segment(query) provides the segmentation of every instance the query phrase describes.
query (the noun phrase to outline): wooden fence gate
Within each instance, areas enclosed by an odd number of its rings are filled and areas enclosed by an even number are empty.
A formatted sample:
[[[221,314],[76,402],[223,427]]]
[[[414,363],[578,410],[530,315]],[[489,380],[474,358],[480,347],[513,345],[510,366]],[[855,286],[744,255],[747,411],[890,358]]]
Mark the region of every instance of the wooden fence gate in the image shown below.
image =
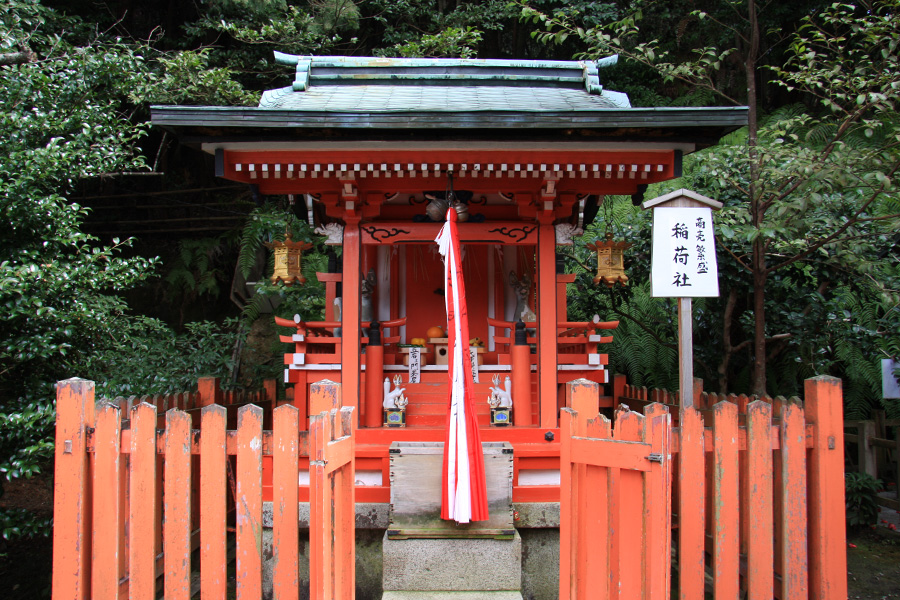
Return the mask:
[[[311,417],[309,431],[299,431],[299,412],[289,404],[273,410],[273,431],[264,431],[262,409],[251,404],[238,409],[237,430],[226,430],[226,408],[216,404],[201,409],[198,429],[192,429],[191,415],[175,408],[165,413],[165,429],[158,430],[156,407],[141,402],[125,416],[117,405],[105,402],[94,407],[94,382],[74,379],[58,383],[55,470],[53,570],[52,592],[54,600],[111,599],[154,599],[162,589],[166,599],[187,600],[198,583],[201,599],[225,599],[229,584],[229,546],[233,547],[234,598],[258,600],[263,597],[263,540],[262,457],[273,457],[273,541],[274,547],[273,598],[291,600],[299,597],[298,481],[300,456],[310,457],[310,598],[351,599],[355,589],[354,496],[354,409],[340,407],[340,384],[324,381],[310,386],[320,405],[336,407]]]
[[[561,412],[560,546],[560,598],[580,600],[590,598],[666,598],[669,582],[670,512],[670,483],[668,450],[669,414],[661,405],[654,406],[643,415],[628,410],[617,414],[615,432],[606,417],[588,409],[596,405],[599,389],[596,383],[580,380],[567,385],[567,408]]]
[[[679,427],[673,427],[667,407],[655,403],[645,407],[643,415],[625,409],[617,412],[614,432],[606,418],[597,414],[599,386],[584,379],[568,384],[561,426],[560,598],[668,599],[672,593],[682,600],[703,600],[710,591],[717,598],[846,600],[847,592],[842,404],[840,380],[828,376],[806,380],[804,405],[798,399],[749,402],[741,414],[736,403],[722,400],[708,410],[686,409],[680,416]],[[677,574],[677,587],[669,582],[673,563]],[[711,428],[704,425],[704,414],[711,418]],[[673,547],[671,533],[676,532],[677,542]]]

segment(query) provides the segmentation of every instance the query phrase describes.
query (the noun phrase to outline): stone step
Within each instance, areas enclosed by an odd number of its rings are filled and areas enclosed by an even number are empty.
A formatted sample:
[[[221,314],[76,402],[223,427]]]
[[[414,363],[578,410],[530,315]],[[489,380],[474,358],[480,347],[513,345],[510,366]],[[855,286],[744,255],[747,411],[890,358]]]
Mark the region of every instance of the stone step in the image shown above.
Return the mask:
[[[389,591],[383,593],[382,600],[494,600],[524,600],[520,591],[459,591],[455,592],[451,591]]]
[[[517,530],[512,540],[483,539],[417,539],[391,540],[386,534],[383,540],[383,569],[382,580],[384,592],[420,592],[441,593],[466,591],[477,595],[492,592],[514,593],[521,599],[521,578],[522,542]]]

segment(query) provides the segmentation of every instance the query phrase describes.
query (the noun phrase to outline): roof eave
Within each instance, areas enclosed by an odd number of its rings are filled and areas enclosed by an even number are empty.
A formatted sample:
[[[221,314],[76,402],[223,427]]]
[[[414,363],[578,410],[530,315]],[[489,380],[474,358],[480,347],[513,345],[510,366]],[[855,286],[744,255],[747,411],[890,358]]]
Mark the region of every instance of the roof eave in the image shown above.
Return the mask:
[[[293,110],[233,107],[183,106],[152,106],[151,111],[151,123],[161,127],[273,128],[353,128],[366,127],[382,129],[418,129],[424,126],[436,129],[467,127],[502,129],[513,127],[554,128],[564,127],[623,128],[645,127],[649,128],[688,127],[697,125],[736,128],[747,124],[748,107],[599,109],[592,111],[486,111],[454,112],[432,111],[336,113],[313,112]]]
[[[564,131],[568,139],[613,139],[622,141],[672,139],[697,142],[698,149],[714,144],[721,137],[747,124],[747,107],[598,109],[591,111],[546,111],[540,112],[506,111],[430,112],[426,111],[333,113],[239,107],[179,106],[153,106],[151,110],[151,124],[171,131],[185,142],[196,143],[221,139],[279,139],[296,134],[308,139],[333,137],[366,139],[375,136],[415,136],[420,139],[432,136],[436,138],[477,136],[499,140],[514,140],[529,136],[542,138]]]

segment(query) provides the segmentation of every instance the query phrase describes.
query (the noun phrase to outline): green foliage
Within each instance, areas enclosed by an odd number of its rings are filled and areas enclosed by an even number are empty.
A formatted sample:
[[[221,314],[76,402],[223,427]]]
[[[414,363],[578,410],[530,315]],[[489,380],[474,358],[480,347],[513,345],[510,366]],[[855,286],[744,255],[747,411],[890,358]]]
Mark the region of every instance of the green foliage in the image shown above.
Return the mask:
[[[26,509],[8,509],[4,508],[0,510],[0,537],[7,541],[11,541],[20,538],[44,536],[50,536],[52,524],[52,519],[48,518],[38,518]]]
[[[87,210],[66,198],[79,180],[115,172],[147,168],[138,146],[147,126],[131,121],[143,108],[135,103],[147,95],[152,75],[144,57],[145,46],[104,37],[75,18],[62,16],[34,2],[11,2],[0,8],[0,38],[5,49],[29,45],[39,60],[0,68],[3,91],[0,101],[0,214],[7,228],[0,245],[0,482],[38,473],[52,455],[54,381],[75,376],[98,379],[101,392],[119,395],[140,384],[140,392],[188,390],[200,372],[227,373],[227,358],[236,332],[216,333],[212,324],[192,326],[186,336],[176,337],[158,321],[131,316],[119,293],[139,285],[153,275],[157,260],[125,256],[131,241],[115,239],[108,245],[80,230]],[[6,512],[1,516],[4,537],[46,532],[45,525],[19,512]]]
[[[328,54],[344,41],[345,32],[353,31],[356,27],[355,6],[351,0],[327,0],[304,7],[290,6],[280,0],[258,3],[229,0],[216,2],[200,7],[200,17],[196,20],[182,24],[183,38],[177,41],[189,56],[174,65],[188,68],[184,72],[176,71],[179,80],[215,83],[217,80],[238,82],[234,87],[228,82],[227,95],[213,87],[196,86],[211,95],[215,104],[247,104],[256,95],[245,91],[284,86],[284,70],[272,63],[272,51],[277,50],[300,54]],[[196,69],[214,69],[218,74],[209,77]],[[243,4],[255,5],[253,10],[244,10]],[[207,49],[195,50],[209,45],[211,39],[216,43]],[[172,59],[164,56],[163,61]]]
[[[144,162],[134,149],[145,128],[132,125],[129,118],[135,107],[126,99],[144,84],[146,68],[135,48],[97,38],[85,40],[56,38],[49,46],[50,38],[17,29],[32,16],[40,33],[56,25],[53,12],[25,2],[16,14],[0,13],[3,37],[29,39],[42,60],[3,68],[0,75],[6,93],[0,98],[0,150],[5,158],[0,164],[0,215],[9,226],[0,243],[0,388],[4,403],[61,375],[77,364],[83,356],[111,342],[106,333],[106,322],[125,312],[125,305],[113,292],[133,286],[150,275],[155,261],[121,256],[129,240],[105,246],[79,229],[85,210],[64,197],[78,179],[126,169],[142,169]]]
[[[8,479],[15,479],[21,477],[30,477],[39,472],[41,463],[51,455],[53,446],[50,440],[56,415],[51,403],[33,401],[24,403],[11,410],[0,412],[0,472]]]
[[[193,390],[199,377],[209,376],[221,378],[223,387],[231,387],[235,367],[234,350],[247,335],[238,318],[227,319],[220,323],[208,321],[187,323],[183,334],[176,334],[158,320],[135,316],[122,322],[117,336],[123,346],[110,347],[88,356],[83,367],[85,377],[96,381],[96,397],[112,398],[119,396],[178,393]]]
[[[227,269],[226,252],[230,244],[230,235],[225,234],[220,236],[196,239],[183,239],[178,242],[178,252],[167,265],[168,269],[165,279],[169,291],[175,291],[182,304],[194,302],[201,298],[213,299],[218,297],[231,281],[231,272]]]
[[[882,488],[882,482],[869,474],[863,473],[847,472],[845,476],[845,490],[846,518],[848,526],[855,527],[873,525],[877,523],[878,510],[877,497],[878,493]]]
[[[263,305],[277,305],[276,314],[289,318],[299,313],[304,320],[321,320],[324,309],[324,287],[317,279],[315,273],[326,271],[327,260],[320,244],[303,252],[301,268],[306,282],[302,285],[285,285],[281,283],[271,283],[267,276],[273,272],[273,256],[269,252],[265,272],[259,275],[255,293],[243,311],[243,318],[248,325],[261,316]],[[242,234],[238,264],[245,278],[250,276],[256,264],[258,254],[264,246],[276,240],[284,241],[286,231],[290,231],[293,241],[318,242],[307,222],[299,219],[276,203],[268,203],[252,211]]]
[[[234,80],[232,69],[225,67],[209,67],[210,49],[205,48],[198,51],[181,51],[160,55],[158,61],[161,67],[162,74],[155,79],[155,85],[151,88],[147,101],[158,104],[255,106],[259,100],[259,95],[245,90],[240,83]]]
[[[450,27],[433,35],[424,34],[420,39],[396,45],[389,49],[379,50],[378,54],[382,56],[417,57],[445,57],[472,58],[477,54],[476,46],[481,42],[482,32],[469,26],[465,28]]]
[[[55,412],[52,403],[32,400],[0,410],[0,496],[3,491],[2,482],[23,477],[28,478],[41,472],[53,453],[53,445],[52,441],[55,421]],[[50,534],[50,519],[39,517],[24,509],[0,509],[0,536],[8,541],[22,537],[45,536]]]

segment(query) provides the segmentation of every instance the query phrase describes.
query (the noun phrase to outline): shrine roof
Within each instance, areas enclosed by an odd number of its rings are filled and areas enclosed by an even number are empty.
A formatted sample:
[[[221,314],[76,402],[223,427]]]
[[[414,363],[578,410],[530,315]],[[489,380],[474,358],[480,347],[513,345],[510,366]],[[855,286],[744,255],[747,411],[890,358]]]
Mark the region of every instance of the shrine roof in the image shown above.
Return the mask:
[[[626,94],[604,89],[599,80],[599,68],[615,64],[617,57],[596,61],[527,61],[460,59],[420,59],[298,56],[276,53],[276,61],[282,64],[295,66],[295,79],[291,86],[264,92],[259,108],[325,112],[329,113],[355,111],[373,113],[410,112],[461,112],[500,111],[504,112],[581,111],[631,108]]]
[[[616,64],[616,56],[596,61],[555,61],[333,57],[299,56],[276,53],[276,62],[295,68],[292,85],[265,92],[258,107],[188,106],[151,106],[151,123],[174,132],[186,144],[213,144],[219,149],[245,143],[260,145],[308,143],[329,144],[369,141],[412,144],[445,141],[506,144],[509,148],[542,148],[561,141],[592,144],[659,144],[689,152],[715,144],[722,136],[747,124],[747,107],[690,107],[632,108],[626,94],[605,89],[599,79],[604,67]]]

